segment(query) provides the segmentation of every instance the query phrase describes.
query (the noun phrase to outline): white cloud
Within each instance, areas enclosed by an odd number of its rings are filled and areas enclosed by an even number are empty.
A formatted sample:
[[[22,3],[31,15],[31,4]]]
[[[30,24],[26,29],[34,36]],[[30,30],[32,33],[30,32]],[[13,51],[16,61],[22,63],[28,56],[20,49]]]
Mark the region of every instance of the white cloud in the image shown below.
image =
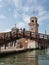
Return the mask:
[[[2,0],[0,0],[1,3]]]
[[[1,30],[0,33],[12,31],[9,29],[5,29],[7,30]]]
[[[18,17],[17,14],[14,14],[13,17],[16,18]]]
[[[29,21],[30,17],[31,16],[24,14],[22,14],[23,21],[26,23],[29,23],[30,19]]]
[[[6,19],[6,16],[2,15],[0,15],[0,19]]]
[[[0,3],[0,8],[2,8],[3,7]]]
[[[38,19],[38,23],[40,24],[44,24],[42,23],[46,20],[49,20],[49,11],[46,11],[43,6],[40,6],[37,8],[38,12],[38,17],[37,15]]]
[[[4,0],[6,1],[0,0],[0,9],[1,7],[5,7],[13,2],[11,1],[13,0]]]
[[[38,16],[40,17],[45,15],[46,13],[46,12],[43,6],[38,6],[38,4],[35,8],[36,11],[38,11]]]
[[[7,30],[4,30],[4,32],[8,32],[12,30],[9,29],[5,29]]]
[[[21,5],[22,1],[20,0],[13,0],[14,3],[17,8],[21,7]]]
[[[39,12],[39,15],[38,16],[40,17],[45,15],[46,13],[46,11],[42,10],[44,11]]]
[[[11,2],[11,0],[6,0],[6,1],[9,5]]]
[[[21,15],[15,10],[14,10],[13,15],[14,18],[17,18]]]
[[[32,0],[36,3],[39,1],[37,0]]]
[[[18,7],[22,6],[23,0],[12,0],[14,3],[16,7]],[[25,4],[29,5],[30,4],[34,2],[35,3],[37,3],[38,0],[24,0],[27,2]]]
[[[35,3],[37,3],[38,0],[26,0],[28,4]]]
[[[13,17],[16,18],[18,17],[18,12],[17,14],[15,13],[14,12]]]
[[[18,24],[17,22],[17,27],[20,28],[25,28],[25,26],[24,22],[19,22]]]
[[[27,6],[23,6],[23,9],[22,10],[24,13],[29,11],[30,8]]]
[[[4,7],[3,6],[3,2],[4,1],[0,0],[0,8]]]
[[[44,22],[44,20],[49,20],[49,13],[48,11],[45,15],[40,17],[39,20],[40,22]]]
[[[8,11],[11,11],[11,8],[8,8]]]

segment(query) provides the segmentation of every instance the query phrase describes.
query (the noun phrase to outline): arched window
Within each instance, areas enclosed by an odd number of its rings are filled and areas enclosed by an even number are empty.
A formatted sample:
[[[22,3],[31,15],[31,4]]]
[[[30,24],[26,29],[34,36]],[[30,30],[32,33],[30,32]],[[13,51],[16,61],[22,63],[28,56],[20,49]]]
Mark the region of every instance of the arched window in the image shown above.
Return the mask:
[[[34,20],[30,21],[34,23]]]

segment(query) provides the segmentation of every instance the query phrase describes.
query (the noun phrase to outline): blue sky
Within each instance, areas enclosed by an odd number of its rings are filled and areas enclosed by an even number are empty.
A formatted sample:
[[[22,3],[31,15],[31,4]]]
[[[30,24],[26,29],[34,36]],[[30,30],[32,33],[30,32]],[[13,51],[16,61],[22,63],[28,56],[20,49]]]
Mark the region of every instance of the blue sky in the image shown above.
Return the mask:
[[[45,33],[45,29],[46,30],[48,35],[49,33],[49,0],[0,0],[0,32],[9,31],[13,26],[14,28],[15,23],[17,27],[20,28],[24,28],[28,29],[29,18],[33,16],[36,16],[38,18],[39,28],[39,32],[41,33]]]

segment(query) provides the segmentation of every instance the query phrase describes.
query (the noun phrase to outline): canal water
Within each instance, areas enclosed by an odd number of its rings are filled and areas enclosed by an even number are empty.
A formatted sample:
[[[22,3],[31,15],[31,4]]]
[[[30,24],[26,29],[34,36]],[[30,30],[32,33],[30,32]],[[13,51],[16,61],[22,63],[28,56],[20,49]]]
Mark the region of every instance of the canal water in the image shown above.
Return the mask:
[[[0,65],[49,65],[49,49],[45,49],[41,50],[36,50],[28,51],[23,53],[10,55],[3,58],[0,58]]]

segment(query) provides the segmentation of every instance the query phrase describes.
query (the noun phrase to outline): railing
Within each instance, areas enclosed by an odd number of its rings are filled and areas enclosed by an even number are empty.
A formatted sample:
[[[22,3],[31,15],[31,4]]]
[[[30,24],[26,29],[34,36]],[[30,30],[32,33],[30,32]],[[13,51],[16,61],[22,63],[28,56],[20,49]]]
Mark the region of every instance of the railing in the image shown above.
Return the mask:
[[[0,43],[3,42],[9,41],[15,39],[22,38],[24,38],[22,37],[27,38],[25,37],[32,38],[36,39],[34,38],[39,39],[48,39],[49,41],[49,35],[38,33],[31,32],[29,31],[25,31],[25,29],[21,30],[23,31],[15,30],[17,31],[11,31],[7,33],[3,33],[5,34],[3,35],[1,40],[0,38]]]
[[[49,35],[38,33],[37,38],[44,39],[49,39]]]

